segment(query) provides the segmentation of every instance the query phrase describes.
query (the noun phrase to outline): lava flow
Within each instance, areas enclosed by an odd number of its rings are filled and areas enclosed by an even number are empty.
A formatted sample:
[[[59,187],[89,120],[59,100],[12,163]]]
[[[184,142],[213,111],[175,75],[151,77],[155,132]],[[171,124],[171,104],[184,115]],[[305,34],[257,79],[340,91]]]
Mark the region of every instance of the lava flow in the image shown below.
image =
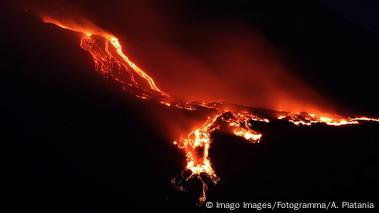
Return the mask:
[[[262,137],[261,133],[252,130],[251,125],[252,122],[260,122],[269,123],[271,119],[285,120],[296,125],[305,125],[309,126],[316,123],[337,126],[353,124],[358,124],[363,121],[379,122],[379,118],[357,117],[353,118],[336,115],[308,113],[291,113],[279,112],[279,117],[265,118],[256,114],[243,110],[234,109],[221,104],[212,104],[177,101],[161,90],[149,75],[130,60],[120,45],[118,38],[94,25],[81,25],[74,23],[66,22],[42,15],[43,22],[54,24],[62,28],[78,32],[83,34],[80,44],[82,48],[90,53],[93,58],[96,70],[104,77],[109,77],[120,84],[127,91],[143,99],[158,100],[163,106],[179,108],[185,110],[196,110],[200,108],[207,108],[213,112],[204,123],[201,127],[196,127],[190,132],[174,142],[177,147],[185,152],[186,160],[186,166],[183,172],[182,172],[170,182],[179,190],[185,191],[183,183],[193,178],[198,178],[202,184],[202,191],[199,198],[200,204],[206,200],[207,182],[217,183],[219,179],[213,167],[209,156],[209,152],[212,141],[212,134],[216,131],[222,131],[242,138],[248,142],[253,143],[259,143]],[[205,176],[209,181],[205,180]]]
[[[270,122],[266,119],[262,119],[250,113],[244,112],[235,112],[220,110],[218,110],[214,115],[210,116],[204,124],[199,128],[197,128],[184,137],[174,142],[179,148],[185,150],[187,163],[186,169],[192,172],[186,178],[184,171],[177,177],[172,180],[173,185],[177,187],[177,189],[184,191],[184,187],[181,186],[182,179],[187,180],[193,177],[198,177],[202,184],[202,193],[199,199],[200,204],[206,200],[206,195],[207,185],[201,176],[201,174],[205,174],[215,185],[219,180],[211,164],[209,157],[209,151],[212,140],[211,139],[211,134],[217,130],[222,130],[243,138],[251,143],[255,143],[259,142],[262,136],[260,133],[250,129],[250,121]]]
[[[310,126],[317,123],[322,123],[333,126],[339,126],[351,124],[359,124],[359,121],[366,121],[379,122],[379,117],[378,119],[365,117],[361,116],[362,117],[344,117],[337,115],[331,115],[323,114],[325,115],[320,114],[301,112],[303,113],[287,113],[289,114],[279,116],[278,119],[284,119],[296,125],[303,125]]]
[[[95,67],[102,75],[111,77],[116,81],[126,87],[137,90],[141,98],[142,97],[148,97],[154,94],[156,94],[167,97],[167,95],[158,88],[152,78],[145,72],[131,61],[124,53],[118,39],[111,34],[97,27],[88,28],[75,24],[67,24],[47,16],[43,16],[42,19],[45,23],[49,23],[54,24],[62,28],[82,33],[86,36],[82,37],[80,45],[91,54],[95,63]],[[135,75],[140,76],[138,80]],[[109,47],[113,47],[113,50]],[[142,85],[146,83],[146,86]]]

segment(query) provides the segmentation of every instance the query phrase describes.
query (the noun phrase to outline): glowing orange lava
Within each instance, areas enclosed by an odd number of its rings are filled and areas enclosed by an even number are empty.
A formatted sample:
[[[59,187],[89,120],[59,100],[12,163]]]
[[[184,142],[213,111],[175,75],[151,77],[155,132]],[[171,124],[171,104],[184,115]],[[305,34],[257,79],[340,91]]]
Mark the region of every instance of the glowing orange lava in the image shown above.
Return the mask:
[[[123,51],[118,39],[114,36],[97,27],[87,28],[77,24],[70,25],[44,15],[42,18],[44,22],[54,24],[62,28],[85,34],[84,35],[81,40],[81,47],[89,52],[92,56],[95,63],[96,70],[97,70],[104,75],[109,75],[118,82],[134,88],[140,88],[145,92],[144,96],[148,96],[153,93],[157,93],[163,96],[167,96],[167,94],[157,87],[155,82],[149,75],[130,60]],[[134,74],[136,74],[148,85],[148,89],[142,87],[140,82],[135,78]],[[115,49],[110,50],[110,45]],[[124,77],[129,78],[127,81]],[[123,75],[127,72],[127,76]],[[117,51],[115,53],[111,51]]]
[[[156,98],[164,106],[169,107],[173,107],[185,110],[195,110],[199,107],[207,108],[215,112],[199,127],[194,128],[191,132],[174,142],[175,145],[185,152],[186,160],[186,165],[185,170],[177,177],[172,180],[173,185],[180,190],[186,190],[182,183],[192,178],[198,178],[202,184],[202,192],[199,198],[200,204],[206,200],[206,192],[208,188],[207,184],[202,175],[208,178],[214,185],[220,180],[213,168],[209,155],[209,151],[212,143],[212,133],[218,130],[240,137],[251,143],[259,143],[263,135],[251,129],[251,122],[262,122],[266,123],[270,122],[268,118],[262,118],[250,112],[238,110],[233,110],[220,104],[194,103],[175,101],[158,87],[156,83],[147,73],[132,62],[123,50],[118,40],[115,36],[88,22],[83,25],[73,22],[59,20],[46,16],[42,16],[43,22],[54,24],[62,28],[78,32],[83,34],[80,45],[84,49],[90,53],[94,61],[96,70],[102,75],[111,78],[123,86],[124,89],[134,94],[139,98],[144,99]],[[347,118],[336,115],[332,116],[327,114],[323,115],[310,113],[282,113],[277,119],[284,120],[299,125],[305,125],[309,126],[316,123],[324,123],[328,125],[338,126],[352,124],[357,124],[361,121],[366,121],[379,122],[379,119],[365,117]],[[185,177],[184,172],[188,170],[191,174]]]
[[[337,115],[322,114],[310,113],[302,112],[304,113],[289,113],[286,115],[282,115],[277,118],[279,119],[288,121],[296,125],[303,125],[310,126],[313,124],[319,123],[323,123],[332,126],[339,126],[353,124],[359,124],[359,121],[366,121],[379,122],[379,117],[378,119],[365,117],[354,117],[356,118],[348,117],[344,117]]]
[[[210,116],[204,124],[200,128],[196,128],[185,137],[174,142],[179,148],[185,151],[187,164],[185,169],[191,170],[191,175],[186,178],[197,177],[202,183],[202,193],[199,199],[200,204],[206,200],[206,195],[207,185],[202,178],[200,174],[205,174],[215,185],[219,180],[211,164],[209,157],[209,150],[212,142],[211,135],[215,130],[222,130],[243,138],[252,143],[258,143],[263,135],[250,129],[250,121],[268,122],[268,119],[262,119],[249,113],[243,112],[235,112],[218,110],[214,115]],[[184,188],[180,185],[181,181],[173,179],[172,183],[179,189]]]

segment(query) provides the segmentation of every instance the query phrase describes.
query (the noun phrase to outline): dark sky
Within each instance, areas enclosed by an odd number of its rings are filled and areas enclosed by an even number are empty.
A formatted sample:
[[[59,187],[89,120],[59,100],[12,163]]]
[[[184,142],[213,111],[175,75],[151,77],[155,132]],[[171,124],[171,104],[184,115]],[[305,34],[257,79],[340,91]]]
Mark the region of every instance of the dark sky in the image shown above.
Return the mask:
[[[339,14],[363,26],[368,28],[374,32],[379,33],[379,12],[378,14],[379,7],[379,2],[374,0],[318,0],[321,4],[325,6]]]

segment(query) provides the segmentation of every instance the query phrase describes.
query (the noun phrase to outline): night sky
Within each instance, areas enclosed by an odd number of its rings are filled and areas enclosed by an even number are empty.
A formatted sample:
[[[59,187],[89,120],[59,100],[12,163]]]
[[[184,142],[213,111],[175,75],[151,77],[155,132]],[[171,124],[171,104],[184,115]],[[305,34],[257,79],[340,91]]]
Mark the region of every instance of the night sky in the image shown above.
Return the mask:
[[[204,51],[208,44],[218,43],[211,31],[223,32],[223,26],[243,26],[234,34],[246,38],[251,34],[241,35],[245,32],[257,32],[281,60],[281,64],[291,75],[332,103],[335,111],[357,115],[379,116],[378,90],[379,48],[378,4],[364,1],[357,6],[353,1],[216,1],[175,1],[165,0],[144,5],[132,1],[127,13],[139,17],[132,11],[149,11],[152,15],[144,19],[126,20],[128,1],[109,1],[98,3],[91,1],[66,1],[38,3],[31,1],[1,2],[1,34],[0,38],[1,72],[1,135],[5,160],[4,180],[6,201],[15,212],[35,210],[53,212],[129,212],[131,207],[161,209],[169,211],[202,211],[207,209],[196,205],[198,183],[194,183],[193,192],[177,192],[170,182],[182,169],[185,163],[183,155],[163,132],[164,125],[152,115],[158,112],[165,114],[180,113],[162,109],[156,104],[139,100],[121,90],[118,85],[94,72],[92,59],[79,46],[80,36],[43,23],[35,13],[35,8],[53,8],[57,5],[70,5],[100,26],[120,36],[138,62],[151,70],[159,70],[152,75],[167,85],[170,76],[158,77],[164,72],[165,62],[160,64],[152,59],[152,53],[167,53],[168,58],[176,56],[163,44],[170,44],[173,50],[179,50],[198,57],[212,58],[212,51]],[[377,203],[379,154],[378,124],[371,123],[337,128],[321,125],[310,127],[297,127],[280,121],[255,127],[265,135],[262,143],[255,145],[245,143],[240,139],[216,132],[211,153],[215,169],[222,183],[210,187],[208,196],[210,201],[296,201],[345,200]],[[167,11],[167,17],[157,16],[156,22],[150,26],[148,20],[154,20],[154,11]],[[192,65],[176,61],[185,70],[190,70]],[[162,37],[166,43],[158,44]],[[169,65],[168,69],[174,69],[176,65]]]

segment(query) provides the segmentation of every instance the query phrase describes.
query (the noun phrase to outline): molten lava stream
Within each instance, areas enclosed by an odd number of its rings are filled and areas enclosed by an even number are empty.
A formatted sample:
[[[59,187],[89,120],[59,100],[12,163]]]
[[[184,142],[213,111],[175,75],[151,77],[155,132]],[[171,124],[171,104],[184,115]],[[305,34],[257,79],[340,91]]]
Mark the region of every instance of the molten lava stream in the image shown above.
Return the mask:
[[[230,108],[220,104],[195,103],[179,101],[174,99],[160,89],[152,78],[143,70],[131,61],[120,45],[118,38],[94,25],[88,26],[83,26],[76,24],[65,23],[47,16],[42,16],[43,22],[54,24],[62,28],[78,32],[84,34],[79,45],[85,50],[89,52],[92,57],[95,64],[95,68],[102,76],[110,78],[117,82],[127,91],[142,99],[156,100],[165,107],[175,108],[193,111],[201,108],[205,108],[214,111],[201,126],[197,127],[174,142],[177,147],[184,152],[186,159],[186,167],[180,174],[171,181],[176,188],[183,191],[186,190],[182,183],[194,178],[198,178],[202,184],[202,192],[199,197],[199,203],[203,203],[206,199],[206,193],[208,186],[202,175],[206,177],[214,184],[218,184],[219,178],[213,168],[209,153],[212,142],[211,136],[214,131],[224,131],[242,138],[251,143],[259,143],[263,135],[251,129],[250,122],[261,122],[270,123],[269,119],[261,117],[252,113],[241,110],[230,110]],[[277,119],[286,121],[298,125],[303,125],[310,126],[317,123],[335,126],[358,124],[361,122],[379,122],[379,118],[359,117],[352,118],[335,115],[310,113],[284,113],[282,111]],[[185,175],[186,171],[191,174]]]

